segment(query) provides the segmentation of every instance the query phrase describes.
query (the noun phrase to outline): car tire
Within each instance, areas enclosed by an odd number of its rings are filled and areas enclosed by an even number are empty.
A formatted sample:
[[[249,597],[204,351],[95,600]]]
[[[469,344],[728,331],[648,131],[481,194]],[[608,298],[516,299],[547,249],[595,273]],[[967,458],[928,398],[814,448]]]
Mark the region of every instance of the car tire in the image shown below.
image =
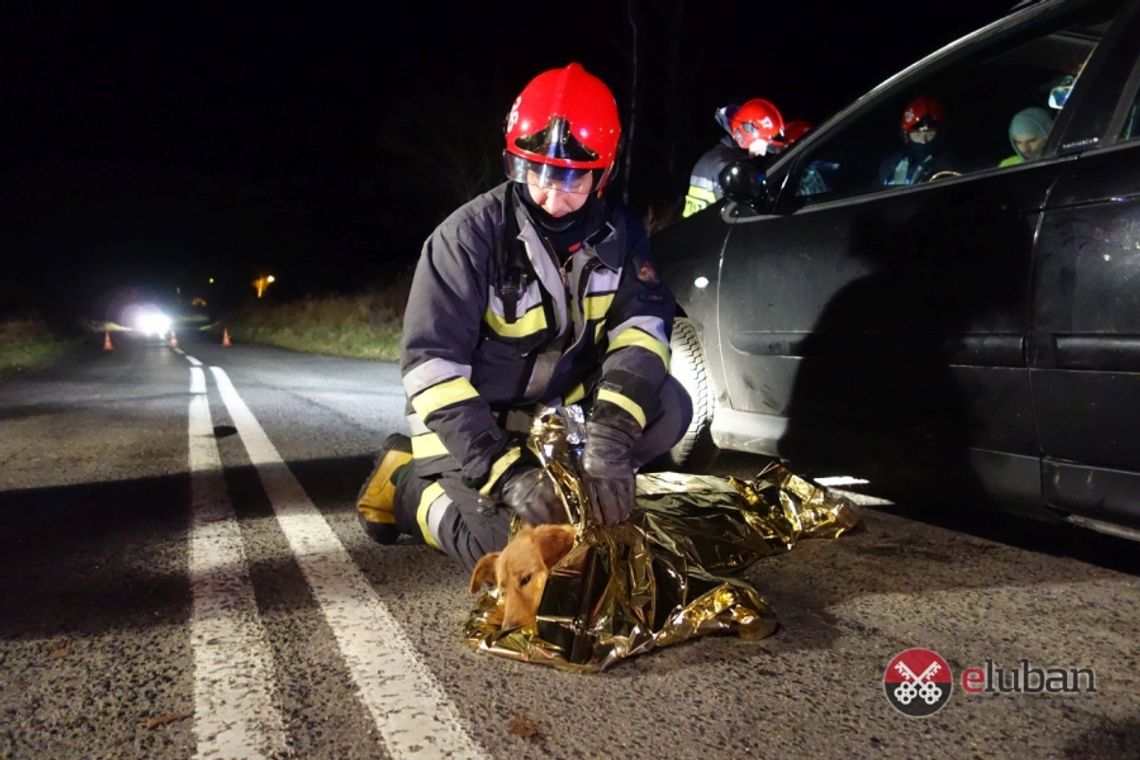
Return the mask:
[[[715,408],[714,392],[708,372],[705,357],[696,328],[688,318],[677,317],[674,322],[671,344],[670,374],[677,379],[689,394],[693,408],[693,416],[689,426],[680,440],[663,458],[662,465],[668,469],[693,472],[703,471],[713,464],[719,452],[711,437],[711,425]]]

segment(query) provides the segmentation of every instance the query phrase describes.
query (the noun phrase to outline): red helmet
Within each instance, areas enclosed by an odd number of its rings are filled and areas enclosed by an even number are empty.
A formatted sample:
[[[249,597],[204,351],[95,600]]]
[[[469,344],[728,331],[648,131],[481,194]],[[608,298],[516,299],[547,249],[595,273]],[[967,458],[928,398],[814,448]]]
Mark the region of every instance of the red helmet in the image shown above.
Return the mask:
[[[920,96],[910,101],[904,109],[900,123],[903,134],[917,130],[935,130],[939,129],[945,118],[944,108],[940,102],[930,97]]]
[[[779,148],[783,146],[784,121],[779,111],[771,102],[758,98],[746,101],[729,118],[730,133],[738,146],[754,154],[763,155],[772,147]]]
[[[562,68],[545,71],[531,80],[513,103],[505,124],[505,160],[507,176],[512,180],[575,192],[588,173],[595,174],[592,190],[600,192],[610,175],[615,161],[621,129],[616,100],[606,85],[575,61]]]
[[[786,123],[784,129],[784,137],[786,146],[794,143],[804,136],[813,126],[810,122],[802,120],[794,120]]]

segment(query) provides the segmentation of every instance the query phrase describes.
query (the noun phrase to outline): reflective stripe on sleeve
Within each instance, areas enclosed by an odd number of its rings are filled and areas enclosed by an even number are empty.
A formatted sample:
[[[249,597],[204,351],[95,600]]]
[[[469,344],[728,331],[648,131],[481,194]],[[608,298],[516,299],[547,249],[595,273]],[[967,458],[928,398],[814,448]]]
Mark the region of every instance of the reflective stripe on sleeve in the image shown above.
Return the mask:
[[[451,378],[458,377],[470,379],[472,370],[470,366],[453,362],[440,358],[433,358],[417,366],[405,373],[402,380],[406,394],[410,398],[433,386]]]
[[[640,347],[657,355],[668,369],[670,358],[670,347],[658,338],[637,327],[630,327],[619,333],[611,339],[607,353],[611,353],[620,349],[632,346]]]
[[[641,406],[628,397],[614,391],[604,388],[598,390],[597,399],[598,402],[606,402],[611,403],[627,412],[636,420],[640,427],[644,429],[646,422],[646,416],[644,411]]]
[[[441,456],[449,455],[450,453],[446,448],[441,438],[435,432],[429,432],[424,434],[413,436],[411,439],[413,456],[416,459],[426,459]]]
[[[412,406],[422,419],[426,420],[434,412],[451,405],[474,398],[478,398],[479,394],[467,378],[457,377],[426,389],[411,399]]]
[[[489,495],[491,490],[506,470],[516,461],[521,457],[521,449],[517,447],[513,447],[503,454],[494,462],[492,466],[486,482],[479,490],[482,495]]]

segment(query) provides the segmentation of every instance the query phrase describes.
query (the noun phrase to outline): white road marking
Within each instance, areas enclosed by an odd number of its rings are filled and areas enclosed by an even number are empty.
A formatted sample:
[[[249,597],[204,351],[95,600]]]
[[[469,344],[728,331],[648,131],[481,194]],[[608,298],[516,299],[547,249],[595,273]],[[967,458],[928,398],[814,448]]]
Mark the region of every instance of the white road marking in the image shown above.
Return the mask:
[[[191,367],[191,377],[190,392],[193,396],[207,393],[204,370],[198,367]]]
[[[202,362],[196,358],[188,354],[186,354],[180,349],[175,349],[176,352],[182,354],[187,360],[190,364],[196,367],[202,366]]]
[[[189,565],[193,600],[191,631],[194,667],[194,734],[197,744],[195,758],[275,758],[289,755],[279,699],[274,686],[271,648],[258,611],[248,571],[241,533],[233,513],[225,484],[201,369],[193,369],[203,382],[203,394],[192,397],[189,410],[189,461],[192,495]]]
[[[400,627],[291,472],[222,369],[211,367],[223,400],[258,473],[282,529],[336,639],[362,701],[371,714],[390,754],[397,760],[410,757],[439,757],[486,758],[486,751],[463,729],[457,710]]]

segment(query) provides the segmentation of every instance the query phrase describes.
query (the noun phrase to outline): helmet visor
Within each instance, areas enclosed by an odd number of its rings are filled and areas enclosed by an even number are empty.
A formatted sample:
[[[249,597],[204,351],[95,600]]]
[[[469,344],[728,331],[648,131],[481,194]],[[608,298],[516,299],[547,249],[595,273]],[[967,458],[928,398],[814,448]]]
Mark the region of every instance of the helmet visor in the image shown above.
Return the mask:
[[[583,195],[588,194],[594,189],[595,183],[594,170],[562,167],[558,167],[530,160],[508,153],[504,153],[505,174],[510,180],[539,187],[557,190],[563,192]]]

